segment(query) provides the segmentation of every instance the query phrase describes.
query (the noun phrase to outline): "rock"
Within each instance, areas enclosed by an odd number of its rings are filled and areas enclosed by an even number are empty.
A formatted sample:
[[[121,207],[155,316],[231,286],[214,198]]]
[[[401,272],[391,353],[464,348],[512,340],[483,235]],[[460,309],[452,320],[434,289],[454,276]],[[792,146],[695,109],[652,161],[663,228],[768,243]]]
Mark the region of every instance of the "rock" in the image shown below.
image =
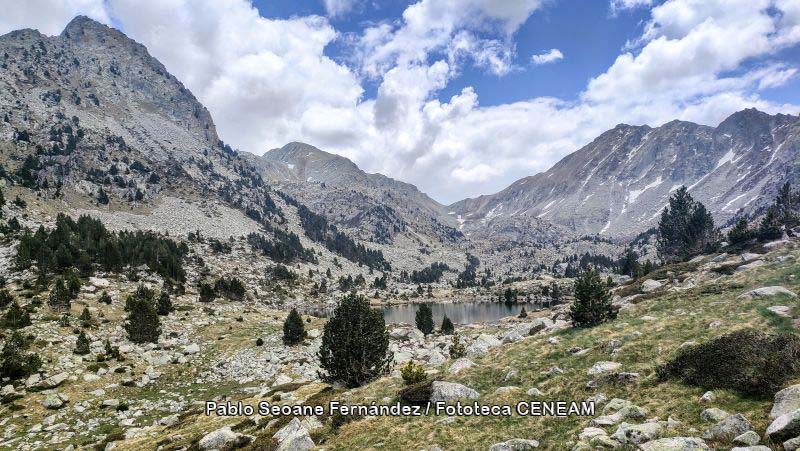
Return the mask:
[[[278,386],[288,384],[292,382],[292,378],[284,374],[279,374],[275,379],[273,383],[273,386]]]
[[[775,394],[773,407],[770,412],[770,418],[774,419],[780,416],[791,412],[800,408],[800,383],[783,389]]]
[[[727,417],[710,428],[703,436],[704,439],[718,441],[730,440],[748,431],[752,430],[752,425],[742,414],[735,414]]]
[[[409,339],[415,341],[419,341],[424,340],[425,336],[424,333],[419,330],[415,328],[408,332],[409,333],[405,336]]]
[[[707,391],[701,396],[700,401],[706,403],[712,402],[715,401],[716,397],[713,391]],[[689,345],[685,343],[680,347],[684,347],[684,345],[690,346],[695,344],[697,343],[691,342],[693,344]]]
[[[230,427],[224,427],[207,434],[199,441],[198,445],[200,450],[218,450],[238,442],[240,437],[240,434],[233,432]]]
[[[742,266],[737,267],[735,271],[737,272],[741,272],[752,269],[757,268],[764,265],[766,263],[762,260],[756,260],[749,263],[741,265]]]
[[[642,283],[641,287],[641,291],[647,293],[647,292],[651,292],[661,287],[662,283],[658,281],[651,279],[647,279]]]
[[[617,431],[610,437],[623,444],[641,444],[659,438],[663,431],[663,427],[658,423],[655,422],[651,423],[644,423],[636,425],[631,425],[626,423],[622,423],[617,430]]]
[[[526,394],[529,396],[536,397],[540,397],[544,396],[544,393],[539,390],[540,389],[534,387],[526,391]]]
[[[762,445],[758,446],[736,447],[731,448],[731,451],[772,451],[770,448]]]
[[[796,437],[800,437],[800,409],[778,416],[768,427],[766,431],[766,435],[773,442],[779,443]]]
[[[159,419],[159,424],[166,427],[172,427],[178,424],[179,422],[179,415],[177,414],[173,414]]]
[[[200,348],[198,344],[196,343],[191,343],[183,348],[183,354],[186,355],[191,355],[196,354],[200,352]]]
[[[716,423],[721,421],[730,416],[731,415],[727,412],[718,408],[711,408],[701,411],[701,417],[704,421]]]
[[[505,386],[503,387],[499,387],[495,390],[493,394],[499,396],[505,395],[506,394],[515,392],[519,390],[519,387],[513,386]]]
[[[782,305],[772,306],[767,308],[767,310],[779,316],[787,318],[792,318],[790,307]]]
[[[447,359],[442,353],[435,349],[430,352],[428,356],[428,364],[434,366],[439,366],[445,363]]]
[[[769,286],[765,287],[759,288],[743,293],[737,297],[743,299],[747,298],[751,299],[769,297],[773,296],[784,295],[788,296],[792,298],[796,298],[797,294],[786,288],[781,286]]]
[[[64,383],[69,377],[69,373],[65,372],[61,372],[45,379],[38,384],[36,388],[46,389],[50,389],[58,387]]]
[[[432,386],[431,401],[435,402],[438,401],[453,401],[461,399],[477,399],[479,396],[478,392],[468,387],[461,384],[441,381],[433,381]]]
[[[314,448],[315,444],[311,438],[308,431],[299,420],[295,417],[285,426],[272,436],[277,440],[279,444],[277,451],[306,451]]]
[[[761,254],[745,252],[740,255],[741,261],[746,262],[754,260],[759,258],[763,256]]]
[[[640,445],[640,449],[644,451],[698,451],[711,450],[702,439],[693,437],[671,437],[669,438],[664,438],[648,442]]]
[[[579,441],[589,442],[593,438],[599,436],[607,436],[606,431],[600,428],[594,427],[588,427],[583,429],[579,436]]]
[[[557,375],[565,373],[564,372],[564,370],[557,366],[553,366],[546,371],[545,374],[549,376],[553,376]]]
[[[89,277],[88,282],[93,286],[97,288],[107,288],[110,286],[110,282],[107,279],[95,277]]]
[[[512,330],[510,331],[509,331],[503,336],[502,341],[503,344],[514,343],[520,341],[524,338],[522,334],[518,331],[516,330]]]
[[[101,403],[102,407],[111,407],[115,408],[119,406],[120,403],[118,399],[114,398],[115,399],[107,399],[105,400]]]
[[[474,362],[467,358],[459,358],[452,363],[448,369],[448,373],[455,374],[465,369],[467,369],[473,366]]]
[[[748,431],[734,438],[732,442],[734,445],[745,446],[753,446],[757,445],[760,441],[760,437],[756,432],[752,431]]]
[[[587,372],[588,375],[601,375],[609,373],[614,372],[620,369],[622,365],[619,362],[601,361],[595,363]]]
[[[800,437],[796,437],[796,438],[791,439],[784,442],[783,445],[784,451],[795,451],[799,449],[800,449]]]
[[[503,345],[502,342],[493,336],[485,334],[481,334],[467,349],[466,353],[468,357],[473,357],[471,358],[480,357],[486,355],[490,349]]]
[[[534,449],[539,447],[539,442],[535,440],[514,438],[516,439],[511,439],[504,442],[494,444],[490,446],[489,451],[525,451]]]
[[[42,404],[45,408],[54,410],[63,407],[66,401],[65,396],[60,394],[49,394],[42,402]]]

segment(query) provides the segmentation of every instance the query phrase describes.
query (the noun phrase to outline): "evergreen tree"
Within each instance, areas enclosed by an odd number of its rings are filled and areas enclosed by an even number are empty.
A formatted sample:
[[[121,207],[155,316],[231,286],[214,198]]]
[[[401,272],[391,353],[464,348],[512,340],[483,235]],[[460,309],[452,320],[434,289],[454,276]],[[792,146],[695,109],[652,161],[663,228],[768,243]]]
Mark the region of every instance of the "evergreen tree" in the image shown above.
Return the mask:
[[[165,316],[169,315],[174,309],[172,302],[168,293],[164,290],[162,290],[156,304],[156,310],[158,315]]]
[[[800,192],[796,193],[792,193],[790,184],[787,182],[780,188],[777,196],[774,202],[776,213],[778,220],[786,229],[790,229],[800,224]]]
[[[446,335],[452,335],[454,332],[454,326],[452,322],[447,315],[444,315],[441,325],[440,330],[441,334]]]
[[[522,308],[518,316],[518,318],[522,319],[527,318],[528,315],[526,311],[525,307],[522,307]]]
[[[92,319],[92,317],[88,307],[85,307],[82,312],[79,318],[82,322],[90,322]]]
[[[351,388],[359,386],[390,371],[393,360],[393,353],[389,351],[389,337],[381,311],[372,309],[365,297],[351,293],[344,297],[325,326],[320,349],[318,354],[321,368],[320,377],[327,382],[338,381]]]
[[[764,241],[776,240],[783,236],[783,228],[777,208],[773,205],[768,208],[768,209],[759,226],[758,235],[759,240]]]
[[[204,282],[199,283],[199,301],[205,303],[213,301],[217,295],[212,285]]]
[[[10,329],[19,329],[31,325],[31,321],[29,313],[18,305],[17,301],[13,301],[3,318],[2,325]]]
[[[620,274],[626,275],[632,278],[636,278],[640,275],[641,267],[638,261],[638,254],[630,247],[625,250],[627,251],[620,261]]]
[[[129,312],[125,328],[128,333],[130,340],[136,343],[156,343],[160,335],[161,331],[159,316],[155,310],[152,300],[145,297],[135,296],[131,296],[126,304],[129,306]]]
[[[8,305],[13,301],[13,297],[9,292],[7,289],[0,289],[0,308],[4,308]]]
[[[718,232],[714,226],[713,218],[702,203],[696,202],[688,192],[684,185],[669,199],[669,205],[663,210],[659,224],[658,250],[662,258],[668,262],[683,261],[694,256],[711,250],[718,240]]]
[[[283,325],[283,342],[288,345],[294,345],[301,342],[305,338],[306,334],[302,320],[302,318],[294,307],[287,316]]]
[[[611,296],[607,286],[593,267],[590,267],[575,280],[575,300],[570,309],[570,318],[574,327],[592,327],[615,318],[617,313],[612,305]]]
[[[42,363],[40,358],[34,353],[24,353],[29,345],[24,336],[18,331],[14,331],[6,340],[0,354],[0,378],[7,378],[14,380],[25,378],[38,371]]]
[[[56,281],[50,293],[48,300],[48,304],[52,309],[61,311],[62,310],[68,311],[71,306],[71,296],[62,278],[56,279]]]
[[[81,331],[77,339],[76,346],[73,352],[79,355],[84,355],[89,354],[90,350],[90,342],[89,340],[83,331]]]
[[[727,236],[728,240],[731,245],[740,245],[746,243],[755,237],[755,232],[749,228],[749,224],[746,217],[740,217],[735,224],[729,231]]]
[[[432,311],[429,305],[425,304],[421,304],[415,315],[415,322],[416,326],[424,335],[428,335],[433,331],[434,325],[432,315]]]
[[[103,303],[109,305],[111,305],[112,301],[112,299],[110,295],[105,291],[104,290],[101,294],[100,299],[99,297],[98,302]]]
[[[459,335],[453,335],[453,336],[449,350],[450,357],[453,359],[463,358],[466,354],[466,349],[463,343],[462,344]]]
[[[104,190],[101,187],[97,195],[97,201],[102,205],[106,205],[109,203],[109,199],[107,195]]]

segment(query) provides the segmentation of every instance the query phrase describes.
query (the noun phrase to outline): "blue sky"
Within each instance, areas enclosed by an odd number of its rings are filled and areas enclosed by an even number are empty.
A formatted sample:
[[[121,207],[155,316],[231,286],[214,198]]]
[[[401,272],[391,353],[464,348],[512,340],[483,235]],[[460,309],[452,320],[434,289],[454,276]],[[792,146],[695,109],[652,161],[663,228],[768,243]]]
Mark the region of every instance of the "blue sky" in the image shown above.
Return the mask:
[[[618,123],[657,126],[677,118],[713,126],[740,109],[754,107],[770,113],[800,114],[800,2],[796,0],[103,0],[40,0],[33,2],[1,0],[0,33],[29,26],[54,36],[78,13],[117,27],[139,42],[189,88],[210,111],[222,140],[241,150],[259,154],[292,141],[302,141],[351,159],[367,172],[377,172],[414,184],[443,204],[501,190],[517,179],[543,171]]]

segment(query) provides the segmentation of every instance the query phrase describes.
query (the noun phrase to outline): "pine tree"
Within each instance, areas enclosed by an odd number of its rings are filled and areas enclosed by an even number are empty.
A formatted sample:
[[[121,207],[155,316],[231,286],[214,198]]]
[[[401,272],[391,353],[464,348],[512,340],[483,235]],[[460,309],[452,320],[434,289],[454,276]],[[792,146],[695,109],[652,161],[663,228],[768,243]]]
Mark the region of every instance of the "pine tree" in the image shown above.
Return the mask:
[[[24,353],[29,345],[24,336],[18,331],[14,331],[7,339],[0,353],[0,378],[8,378],[12,380],[25,378],[38,371],[42,363],[40,358],[34,353]]]
[[[769,207],[759,226],[758,235],[759,240],[764,241],[776,240],[782,237],[783,233],[783,226],[780,220],[777,208],[774,205]]]
[[[160,295],[156,304],[156,310],[158,315],[165,316],[169,315],[174,309],[172,302],[168,293],[164,290],[162,290]]]
[[[318,353],[321,368],[320,377],[327,382],[340,382],[351,388],[359,386],[390,371],[393,360],[393,353],[389,351],[389,337],[381,311],[372,309],[365,297],[351,293],[344,297],[325,326],[320,349]]]
[[[441,325],[440,330],[441,334],[446,335],[452,335],[454,332],[454,326],[452,322],[447,315],[444,315]]]
[[[776,213],[778,220],[786,229],[790,229],[800,224],[800,197],[800,193],[792,193],[790,184],[787,182],[780,188],[777,196],[774,202]]]
[[[628,276],[632,278],[635,278],[639,276],[641,271],[641,266],[638,261],[638,254],[630,247],[626,249],[625,254],[621,260],[620,265],[620,273]]]
[[[434,326],[432,315],[432,311],[429,305],[425,304],[421,304],[415,315],[415,323],[417,328],[425,335],[432,333]]]
[[[101,294],[100,299],[99,297],[98,302],[103,303],[109,305],[111,305],[112,301],[112,299],[110,295],[105,291],[104,290]]]
[[[73,352],[79,355],[84,355],[89,354],[90,350],[90,342],[89,340],[83,331],[81,331],[77,339],[76,346]]]
[[[31,321],[29,313],[18,305],[17,301],[13,301],[3,318],[2,323],[3,326],[11,329],[19,329],[31,325]]]
[[[136,343],[156,343],[160,335],[161,331],[159,316],[155,310],[152,300],[147,298],[134,295],[130,297],[126,304],[129,308],[129,312],[125,328],[128,333],[130,340]]]
[[[85,307],[82,312],[79,318],[82,322],[90,322],[92,319],[92,317],[88,307]]]
[[[696,255],[709,251],[718,240],[718,232],[714,226],[713,218],[702,203],[696,202],[688,192],[687,187],[683,186],[669,199],[669,204],[662,212],[659,226],[658,251],[662,258],[667,262],[683,261]]]
[[[615,318],[617,313],[612,304],[611,295],[606,284],[601,278],[594,268],[590,266],[586,271],[579,276],[575,282],[575,300],[570,309],[570,318],[574,327],[592,327]]]
[[[56,281],[50,293],[48,300],[48,305],[55,310],[69,310],[71,306],[71,296],[67,288],[64,283],[63,279],[59,278]]]
[[[738,245],[746,243],[756,236],[754,232],[751,228],[750,230],[748,221],[746,217],[740,217],[735,224],[729,231],[727,237],[730,244],[734,245]]]
[[[305,338],[306,334],[302,320],[302,318],[294,307],[287,316],[283,325],[283,342],[288,345],[294,345],[301,342]]]
[[[518,318],[522,319],[527,318],[528,315],[526,311],[525,307],[522,307],[522,308],[518,316]]]
[[[0,289],[0,308],[4,308],[8,305],[13,301],[13,297],[9,292],[8,290],[4,289]]]
[[[466,350],[465,346],[461,342],[459,335],[453,335],[453,336],[449,350],[450,357],[453,359],[463,358],[466,354]]]

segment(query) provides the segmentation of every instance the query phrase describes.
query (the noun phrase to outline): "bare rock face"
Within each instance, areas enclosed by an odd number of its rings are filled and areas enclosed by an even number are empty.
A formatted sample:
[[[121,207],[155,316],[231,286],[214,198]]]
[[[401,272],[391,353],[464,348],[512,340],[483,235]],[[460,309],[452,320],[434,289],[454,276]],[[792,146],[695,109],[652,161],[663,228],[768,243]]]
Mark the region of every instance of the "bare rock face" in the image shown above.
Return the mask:
[[[795,126],[800,118],[789,115],[770,115],[751,108],[732,115],[715,128],[682,121],[673,121],[659,127],[619,125],[563,159],[548,171],[518,180],[498,193],[460,201],[448,207],[463,219],[463,232],[472,233],[491,225],[501,218],[521,218],[533,223],[543,220],[586,234],[598,233],[610,237],[630,238],[654,225],[672,193],[682,185],[689,187],[691,195],[705,204],[719,223],[728,220],[740,209],[751,211],[770,202],[782,182],[798,179],[800,169],[794,162],[798,156],[800,129]]]

